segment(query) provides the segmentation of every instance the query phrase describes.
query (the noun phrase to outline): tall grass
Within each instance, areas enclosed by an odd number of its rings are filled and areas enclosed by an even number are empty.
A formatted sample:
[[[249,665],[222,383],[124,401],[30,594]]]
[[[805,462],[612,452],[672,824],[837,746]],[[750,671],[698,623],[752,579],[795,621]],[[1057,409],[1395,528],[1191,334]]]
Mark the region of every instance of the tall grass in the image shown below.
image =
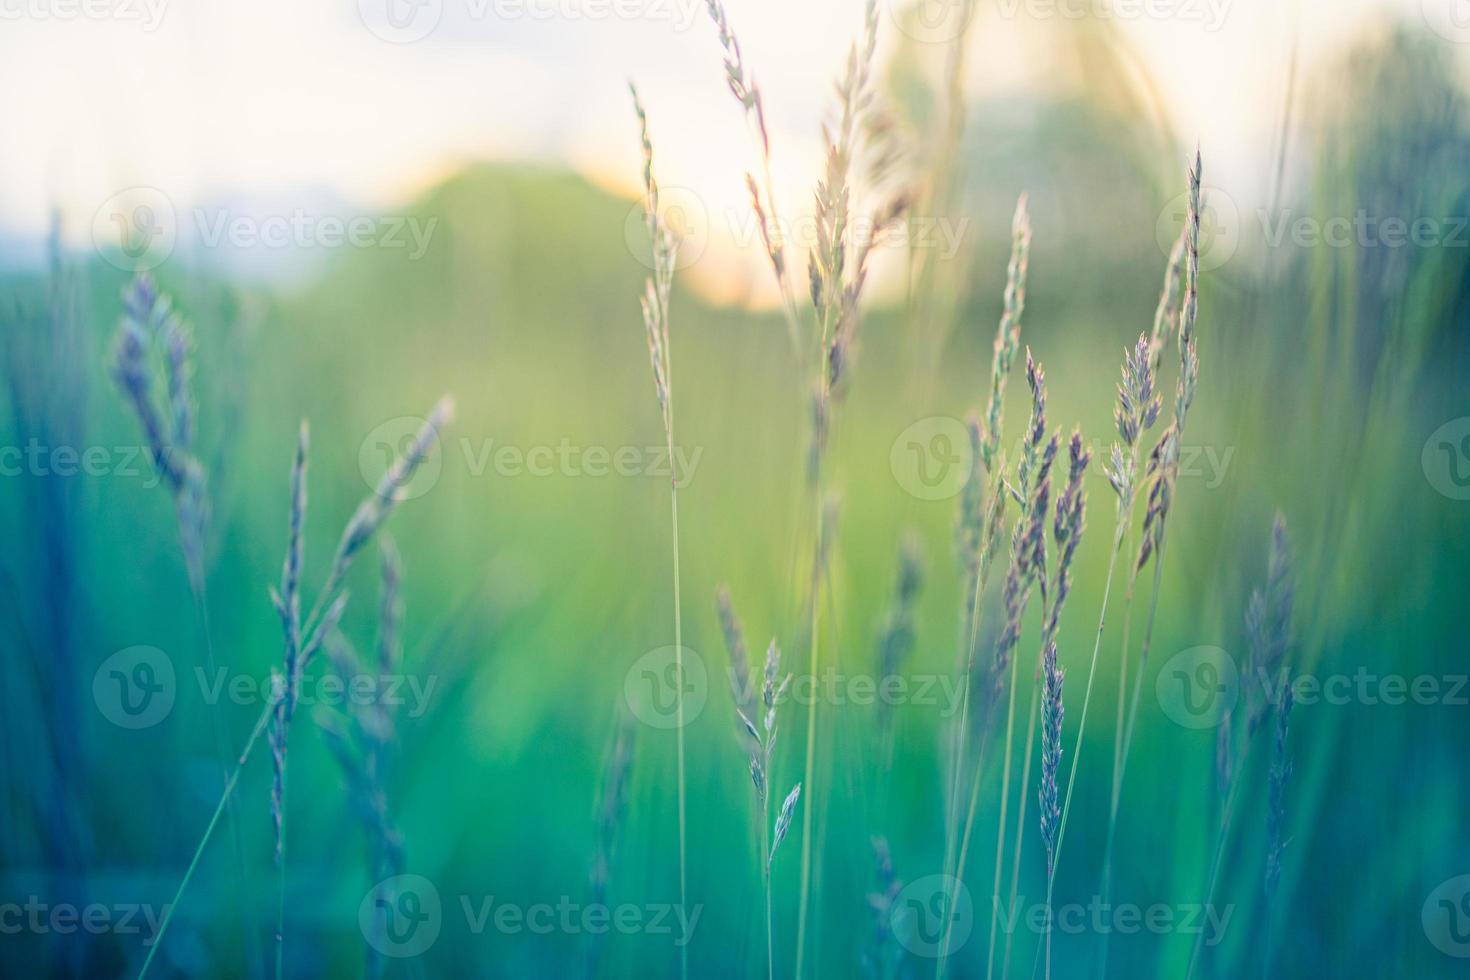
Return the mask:
[[[1018,199],[1011,227],[1011,247],[1002,312],[994,343],[988,399],[983,416],[972,415],[967,426],[970,436],[971,468],[964,486],[956,532],[963,574],[962,585],[963,605],[960,618],[962,649],[961,707],[954,732],[945,821],[945,867],[948,874],[955,858],[962,781],[970,736],[970,704],[979,632],[980,605],[1001,535],[1007,493],[1003,488],[1002,431],[1005,389],[1019,348],[1031,236],[1027,199],[1023,193]],[[1006,751],[1008,766],[1010,751],[1010,733],[1008,729]]]
[[[990,662],[979,683],[981,699],[976,712],[979,723],[979,735],[963,829],[958,831],[957,854],[952,843],[946,846],[946,880],[954,883],[944,905],[952,909],[964,881],[970,841],[978,812],[986,749],[999,699],[1009,686],[1012,693],[1007,705],[1007,770],[1009,766],[1010,731],[1016,675],[1014,653],[1021,638],[1023,622],[1033,589],[1046,573],[1045,533],[1050,497],[1050,471],[1058,451],[1058,435],[1047,436],[1045,374],[1027,349],[1026,374],[1031,397],[1031,413],[1016,467],[1014,487],[1008,490],[1018,500],[1021,510],[1012,529],[1009,563],[1002,595],[1004,618]],[[936,977],[942,977],[950,951],[953,917],[948,915],[935,967]],[[1025,752],[1029,762],[1030,745]]]
[[[862,188],[857,187],[855,167],[870,150],[871,131],[863,125],[874,103],[873,76],[879,12],[876,0],[865,2],[862,32],[849,48],[845,66],[835,81],[836,123],[823,129],[825,164],[814,193],[815,240],[807,258],[812,324],[804,337],[791,295],[790,270],[770,173],[770,145],[763,100],[720,0],[706,0],[723,51],[726,82],[754,129],[764,177],[763,182],[748,174],[746,182],[768,256],[779,287],[795,354],[810,387],[810,438],[806,469],[813,531],[812,564],[809,593],[808,675],[815,679],[822,664],[823,594],[833,504],[827,495],[828,475],[824,463],[830,441],[834,410],[850,376],[871,254],[876,245],[906,217],[913,196],[908,187],[880,195],[865,228],[855,217]],[[814,861],[813,814],[821,799],[816,780],[817,698],[812,698],[807,711],[803,778],[808,800],[802,819],[802,857],[799,888],[795,977],[804,977]],[[884,181],[881,166],[870,176],[873,190]]]
[[[1245,617],[1249,653],[1243,665],[1243,687],[1246,694],[1246,721],[1239,746],[1230,746],[1230,732],[1240,730],[1229,722],[1235,711],[1233,705],[1221,730],[1222,776],[1224,803],[1205,890],[1205,904],[1213,903],[1226,846],[1229,840],[1246,758],[1258,731],[1271,724],[1272,739],[1267,791],[1267,840],[1263,877],[1263,894],[1268,908],[1279,880],[1284,849],[1284,791],[1291,767],[1287,754],[1287,721],[1293,706],[1287,657],[1292,643],[1292,623],[1296,589],[1294,556],[1284,519],[1278,514],[1272,526],[1266,582],[1252,590]],[[1202,942],[1197,938],[1191,950],[1186,977],[1193,977],[1202,952]],[[1270,921],[1268,917],[1261,963],[1262,976],[1269,970],[1270,942]]]
[[[446,397],[436,404],[419,430],[354,511],[340,537],[324,583],[309,614],[303,618],[300,585],[305,553],[307,493],[308,429],[304,420],[300,425],[291,470],[286,557],[283,562],[279,589],[270,589],[270,598],[282,625],[285,646],[282,669],[273,672],[272,692],[229,776],[217,806],[200,839],[141,968],[139,979],[146,975],[206,847],[260,735],[269,728],[273,775],[270,812],[275,833],[275,857],[278,870],[278,910],[275,940],[275,970],[278,978],[284,974],[286,870],[285,833],[287,822],[287,755],[289,730],[299,699],[301,679],[328,635],[336,628],[348,599],[343,581],[351,565],[405,498],[408,485],[437,442],[439,432],[453,419],[453,400]]]
[[[1181,446],[1184,425],[1195,396],[1199,370],[1196,330],[1198,303],[1202,170],[1202,160],[1198,149],[1188,173],[1188,204],[1183,235],[1184,246],[1183,297],[1180,305],[1177,336],[1179,368],[1171,420],[1150,455],[1145,475],[1148,493],[1139,554],[1130,572],[1130,582],[1125,600],[1125,623],[1123,635],[1123,668],[1126,672],[1132,607],[1138,575],[1152,558],[1154,571],[1149,609],[1134,674],[1134,683],[1125,725],[1121,723],[1115,753],[1114,775],[1105,842],[1100,892],[1104,904],[1110,900],[1113,870],[1112,859],[1122,788],[1139,708],[1161,588],[1165,533],[1179,478]],[[1166,309],[1172,278],[1166,284],[1159,308]],[[1106,970],[1108,935],[1103,936],[1102,968]],[[1120,721],[1123,702],[1119,700]]]
[[[674,426],[672,372],[669,329],[669,304],[678,245],[659,212],[659,191],[653,168],[653,150],[646,113],[634,85],[629,85],[639,123],[644,165],[643,172],[645,218],[652,245],[652,273],[646,282],[641,308],[669,461],[674,460]],[[670,513],[675,646],[677,790],[680,906],[687,909],[687,849],[684,669],[679,535],[678,480],[675,474],[670,483]],[[688,977],[688,942],[680,945],[680,976]]]
[[[207,555],[210,506],[207,471],[196,450],[197,409],[193,393],[193,335],[188,323],[147,273],[138,273],[123,293],[123,315],[116,334],[112,370],[114,380],[142,431],[146,449],[154,469],[173,501],[182,558],[188,578],[196,629],[205,667],[213,678],[217,673],[207,578]],[[251,891],[249,868],[242,843],[238,806],[232,799],[227,809],[232,848],[243,889]],[[216,705],[208,714],[222,784],[228,780],[229,742],[221,709]],[[252,976],[262,971],[254,941],[245,944]],[[247,932],[254,934],[253,915],[244,915]],[[161,401],[152,388],[161,381]]]
[[[313,716],[346,781],[349,803],[361,822],[367,839],[367,867],[372,880],[379,883],[405,872],[404,842],[389,801],[388,775],[395,731],[394,700],[381,694],[369,702],[350,699],[345,712],[321,706]],[[403,665],[403,565],[390,536],[384,534],[380,539],[380,587],[377,630],[371,660],[364,657],[339,630],[328,633],[324,648],[334,671],[348,691],[362,677],[375,677],[388,684]],[[368,975],[376,980],[385,973],[386,961],[377,945],[364,936]],[[382,923],[374,923],[380,937]],[[390,905],[396,896],[387,895]]]
[[[778,704],[785,698],[792,676],[781,672],[781,653],[774,639],[769,644],[764,662],[760,698],[756,700],[742,627],[735,614],[728,590],[722,588],[717,596],[718,612],[730,659],[730,678],[740,729],[741,742],[748,756],[748,770],[754,787],[760,831],[762,884],[764,893],[767,978],[775,978],[772,869],[775,854],[788,833],[796,805],[801,795],[802,784],[798,782],[788,791],[772,825],[769,805],[772,800],[773,755],[778,733]]]
[[[634,761],[636,729],[631,715],[625,711],[620,715],[604,769],[604,776],[595,808],[596,844],[589,872],[589,885],[593,906],[607,905],[613,860],[627,810],[629,785]],[[585,976],[590,980],[596,977],[606,943],[606,933],[589,934],[585,963]]]

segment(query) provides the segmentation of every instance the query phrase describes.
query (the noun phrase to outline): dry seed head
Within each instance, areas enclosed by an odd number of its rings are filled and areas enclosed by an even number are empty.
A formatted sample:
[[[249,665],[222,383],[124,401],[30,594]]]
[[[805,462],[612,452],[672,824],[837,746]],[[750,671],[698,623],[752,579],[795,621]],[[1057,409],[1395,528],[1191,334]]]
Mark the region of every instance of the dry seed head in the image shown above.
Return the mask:
[[[1190,229],[1187,222],[1173,244],[1166,266],[1165,279],[1156,310],[1149,342],[1151,370],[1156,374],[1161,367],[1162,355],[1172,328],[1177,327],[1180,312],[1179,297],[1184,271],[1186,250]]]
[[[1003,310],[994,345],[989,402],[986,415],[985,438],[982,444],[982,460],[987,470],[991,470],[1000,445],[1005,385],[1018,348],[1025,297],[1025,289],[1032,232],[1027,205],[1027,196],[1023,193],[1018,199],[1012,223],[1012,248],[1008,265]]]
[[[1189,193],[1186,252],[1187,274],[1184,299],[1181,307],[1179,325],[1180,373],[1175,403],[1175,427],[1182,432],[1185,418],[1193,400],[1199,370],[1195,330],[1197,321],[1198,305],[1202,162],[1198,149],[1194,163],[1189,172]]]
[[[745,726],[753,732],[754,726],[751,719],[755,717],[754,690],[751,679],[749,659],[740,621],[736,615],[728,587],[721,585],[716,594],[717,614],[727,650],[730,657],[731,684],[737,710]]]
[[[774,713],[776,706],[790,679],[789,675],[783,680],[780,675],[781,652],[774,638],[769,643],[764,665],[762,696],[762,700],[767,713],[765,727],[767,734],[775,730]]]
[[[1258,587],[1253,590],[1248,607],[1246,621],[1250,650],[1247,672],[1251,680],[1252,702],[1249,720],[1249,733],[1254,734],[1267,709],[1258,693],[1263,681],[1268,679],[1274,683],[1282,670],[1291,641],[1291,624],[1295,595],[1295,565],[1292,548],[1283,517],[1278,513],[1273,523],[1267,578],[1264,588]]]
[[[1026,350],[1026,371],[1028,387],[1032,397],[1031,413],[1022,448],[1022,459],[1018,465],[1017,476],[1020,499],[1024,501],[1033,484],[1046,431],[1046,407],[1045,372],[1034,360],[1029,346]]]
[[[978,572],[984,540],[986,510],[985,484],[982,478],[982,449],[984,438],[982,424],[976,414],[972,413],[966,418],[966,429],[971,451],[970,469],[963,484],[960,496],[955,531],[955,547],[961,570],[972,576]]]
[[[1053,526],[1053,537],[1058,555],[1054,593],[1044,635],[1053,641],[1058,634],[1061,611],[1070,592],[1071,580],[1071,569],[1084,527],[1085,495],[1083,488],[1083,477],[1091,458],[1091,453],[1084,449],[1081,435],[1079,431],[1074,433],[1069,445],[1068,479],[1062,494],[1057,498]]]
[[[402,656],[401,632],[404,612],[401,592],[403,576],[402,563],[392,537],[385,533],[379,540],[381,578],[377,645],[379,672],[386,675],[393,672]]]
[[[1288,723],[1294,700],[1288,684],[1280,704],[1276,707],[1272,759],[1268,778],[1267,845],[1267,857],[1264,875],[1264,892],[1268,901],[1274,896],[1281,873],[1281,861],[1289,841],[1284,837],[1286,824],[1285,805],[1285,790],[1293,769],[1288,749]]]
[[[1132,447],[1142,433],[1153,426],[1161,408],[1161,400],[1155,391],[1148,339],[1141,334],[1135,346],[1125,350],[1121,381],[1118,386],[1118,403],[1114,415],[1119,434],[1125,446]]]
[[[1042,701],[1042,759],[1039,801],[1041,832],[1046,847],[1048,876],[1054,872],[1057,837],[1060,821],[1058,778],[1063,749],[1062,740],[1064,670],[1058,666],[1056,645],[1054,641],[1047,646],[1043,658],[1044,691]]]
[[[801,794],[801,783],[797,783],[784,800],[775,825],[773,840],[767,861],[772,861],[777,850],[788,834],[791,826],[795,808]]]
[[[298,428],[298,438],[291,471],[287,546],[282,568],[280,591],[271,595],[282,624],[285,642],[284,675],[289,688],[285,705],[285,717],[288,722],[293,715],[298,697],[301,672],[302,634],[300,584],[304,555],[304,535],[307,505],[307,468],[309,444],[309,428],[304,419]]]
[[[917,535],[910,533],[905,536],[900,548],[894,594],[880,636],[878,646],[877,666],[880,677],[891,677],[897,673],[903,660],[911,651],[914,645],[917,597],[922,586],[922,558]],[[880,718],[886,724],[891,708],[886,699],[879,699]]]
[[[339,542],[327,584],[320,598],[333,595],[354,558],[383,525],[403,499],[407,487],[433,447],[440,433],[454,418],[454,400],[446,394],[434,407],[405,452],[396,458],[374,489],[372,494],[361,502],[348,523]]]
[[[174,499],[180,531],[181,545],[192,588],[199,595],[203,589],[204,542],[209,514],[206,471],[193,453],[196,411],[191,392],[191,345],[188,327],[174,311],[169,297],[159,292],[149,275],[141,273],[123,290],[123,315],[116,334],[112,374],[142,430],[152,464]],[[152,395],[154,362],[163,362],[165,411],[160,411]]]

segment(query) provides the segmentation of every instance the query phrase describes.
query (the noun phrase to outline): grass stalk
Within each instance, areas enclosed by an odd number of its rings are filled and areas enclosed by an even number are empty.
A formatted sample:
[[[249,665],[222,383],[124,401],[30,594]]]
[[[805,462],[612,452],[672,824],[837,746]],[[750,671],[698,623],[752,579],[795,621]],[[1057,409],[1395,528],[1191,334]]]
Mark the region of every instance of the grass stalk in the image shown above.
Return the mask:
[[[1029,717],[1026,744],[1023,751],[1024,762],[1021,777],[1021,788],[1018,798],[1018,809],[1015,825],[1010,884],[1008,894],[1008,903],[1013,908],[1018,898],[1020,861],[1023,850],[1025,822],[1028,799],[1025,790],[1029,783],[1035,740],[1035,723],[1038,710],[1038,688],[1033,684],[1030,698]],[[1008,931],[1003,951],[1001,977],[1008,977],[1014,935]]]
[[[814,695],[808,703],[803,778],[808,794],[808,803],[803,812],[802,827],[802,853],[800,871],[795,977],[799,980],[803,977],[806,929],[810,900],[812,869],[812,822],[815,800],[813,781],[815,766],[816,720],[817,699]],[[808,669],[814,684],[818,675],[820,640],[822,566],[824,543],[824,507],[819,461],[818,474],[814,480],[813,493],[816,504],[815,552],[812,587],[811,624]]]
[[[669,460],[674,460],[674,420],[669,308],[678,244],[659,212],[659,186],[653,170],[653,151],[647,115],[635,86],[628,84],[639,124],[644,163],[643,178],[645,221],[651,240],[652,267],[642,299],[644,325]],[[670,492],[671,555],[675,650],[676,760],[679,892],[681,909],[687,910],[687,836],[684,671],[678,494],[678,472],[671,475]],[[680,976],[688,980],[688,942],[679,946]]]
[[[671,479],[671,537],[676,667],[675,674],[679,682],[676,703],[676,736],[680,898],[681,908],[687,912],[687,839],[686,788],[684,673],[682,637],[681,589],[677,475]],[[680,945],[680,960],[681,978],[688,975],[688,942]],[[673,459],[672,420],[666,436],[669,459]]]
[[[172,900],[167,907],[138,975],[138,980],[144,980],[182,898],[193,877],[203,853],[231,799],[241,773],[254,747],[270,721],[279,699],[272,697],[265,706],[257,720],[233,769],[226,781],[220,798],[193,853],[189,863]]]
[[[987,980],[993,978],[994,957],[999,917],[1000,885],[1004,863],[1004,844],[1011,775],[1014,727],[1017,666],[1014,660],[1011,665],[1010,688],[1008,699],[1005,746],[1005,758],[1002,773],[1002,792],[997,825],[996,846],[993,870],[993,884],[990,917],[991,921],[987,954]],[[1029,750],[1026,756],[1029,762]]]

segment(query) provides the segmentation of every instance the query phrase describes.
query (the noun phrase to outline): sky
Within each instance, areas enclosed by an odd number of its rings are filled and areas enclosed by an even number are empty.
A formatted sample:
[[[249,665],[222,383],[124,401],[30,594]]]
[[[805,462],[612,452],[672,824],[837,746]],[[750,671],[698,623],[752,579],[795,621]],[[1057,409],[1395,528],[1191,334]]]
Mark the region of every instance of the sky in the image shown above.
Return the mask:
[[[69,240],[106,233],[108,202],[129,188],[157,189],[175,209],[225,201],[256,212],[296,200],[327,208],[390,210],[470,160],[532,160],[568,165],[609,187],[630,192],[640,171],[625,80],[636,78],[657,130],[664,184],[707,187],[711,206],[742,206],[742,174],[752,163],[751,142],[723,82],[717,36],[699,0],[0,0],[0,76],[9,95],[0,105],[0,235],[38,239],[59,207]],[[1458,48],[1470,41],[1469,0],[981,0],[967,87],[978,97],[1044,84],[1031,54],[1082,12],[1113,18],[1161,86],[1178,134],[1197,137],[1222,182],[1257,193],[1284,82],[1293,17],[1300,19],[1301,57],[1307,66],[1388,16],[1422,19]],[[833,77],[862,17],[862,0],[725,0],[729,15],[769,106],[779,195],[805,201],[820,159],[819,129]],[[890,44],[900,22],[884,1],[879,34]],[[922,0],[925,14],[956,0]]]

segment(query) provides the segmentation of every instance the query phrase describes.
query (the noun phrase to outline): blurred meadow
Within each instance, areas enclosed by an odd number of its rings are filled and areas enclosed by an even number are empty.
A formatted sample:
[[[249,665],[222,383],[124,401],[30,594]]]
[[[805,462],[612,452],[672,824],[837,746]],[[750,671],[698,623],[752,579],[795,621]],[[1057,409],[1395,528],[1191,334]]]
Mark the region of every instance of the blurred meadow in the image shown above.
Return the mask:
[[[1470,33],[1436,4],[1122,5],[879,4],[871,97],[854,139],[896,148],[882,180],[854,164],[854,214],[899,187],[909,210],[875,251],[843,360],[814,492],[812,364],[797,363],[743,174],[782,206],[800,330],[815,332],[806,253],[822,249],[811,197],[842,124],[833,85],[865,23],[860,0],[803,8],[730,0],[724,10],[763,93],[776,174],[769,186],[704,2],[527,14],[435,3],[384,12],[365,0],[328,18],[345,40],[305,54],[320,11],[279,49],[305,66],[261,89],[314,107],[282,110],[277,133],[226,74],[264,28],[245,12],[165,4],[156,27],[15,6],[11,87],[48,92],[3,111],[20,152],[3,173],[0,436],[0,971],[9,976],[121,976],[148,976],[1131,977],[1461,977],[1470,954],[1470,783],[1463,777],[1470,653],[1454,610],[1470,585]],[[1059,779],[1077,776],[1051,889],[1039,798],[1045,733],[1026,739],[1047,599],[1033,595],[999,696],[987,686],[1003,626],[1028,412],[1027,352],[1046,370],[1046,433],[1061,430],[1051,501],[1062,495],[1074,425],[1091,451],[1084,527],[1056,640],[1064,686]],[[1195,147],[1203,161],[1197,287],[1198,390],[1169,475],[1148,468],[1112,582],[1089,693],[1118,500],[1106,477],[1124,353],[1152,328],[1171,251],[1187,224]],[[330,574],[342,529],[378,505],[402,570],[398,621],[375,538],[346,570],[346,609],[302,674],[277,860],[278,672],[292,640],[268,590],[284,590],[298,425],[310,420],[300,621]],[[176,382],[191,393],[207,517],[193,524],[150,452],[118,365],[156,310],[119,327],[142,288],[168,297],[191,335],[180,363],[161,350],[149,393],[178,435]],[[667,307],[674,433],[663,431],[638,302],[659,261],[650,248],[630,78],[640,84],[667,221],[682,239]],[[1017,198],[1025,193],[1032,230],[1018,352],[1005,389],[999,480],[975,460],[964,420],[989,400]],[[790,672],[759,814],[747,733],[715,598],[727,586],[757,684],[773,637]],[[971,642],[962,501],[1008,497]],[[1181,359],[1177,302],[1154,380],[1163,414],[1143,439],[1141,468],[1173,417]],[[100,102],[141,118],[131,135],[108,108],[88,115],[22,49],[68,58]],[[455,404],[410,478],[375,497],[443,394]],[[1119,718],[1138,685],[1136,723],[1106,872]],[[1170,493],[1166,540],[1130,587],[1151,494]],[[798,781],[789,834],[770,862],[770,958],[762,837]],[[1290,708],[1258,681],[1263,628],[1294,685]],[[968,858],[955,868],[955,826],[978,779]],[[270,148],[231,164],[231,122]],[[323,684],[360,662],[365,699]],[[1268,573],[1278,514],[1295,561]],[[670,489],[677,474],[678,600],[672,587]],[[339,62],[347,94],[315,102]],[[112,93],[97,65],[126,64]],[[239,115],[205,121],[213,97]],[[682,742],[667,706],[683,696]]]

